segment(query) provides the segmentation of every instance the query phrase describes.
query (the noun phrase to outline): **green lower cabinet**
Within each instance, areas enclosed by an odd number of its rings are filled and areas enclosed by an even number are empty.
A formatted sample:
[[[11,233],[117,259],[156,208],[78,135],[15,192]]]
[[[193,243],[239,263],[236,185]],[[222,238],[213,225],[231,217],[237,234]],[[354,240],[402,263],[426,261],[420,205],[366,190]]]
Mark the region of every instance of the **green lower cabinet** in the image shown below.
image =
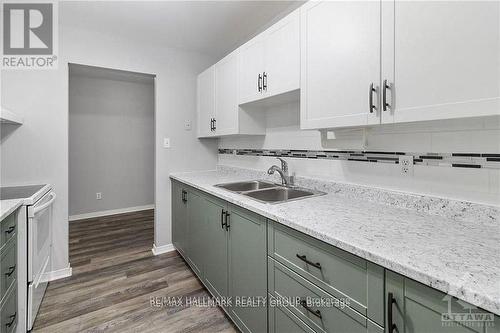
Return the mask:
[[[267,310],[264,303],[267,295],[267,282],[266,269],[267,265],[266,240],[266,228],[267,222],[265,218],[236,206],[230,205],[228,222],[229,226],[229,294],[232,298],[232,306],[230,310],[230,315],[242,332],[262,333],[267,331]]]
[[[227,205],[225,201],[212,197],[207,197],[205,206],[206,224],[206,246],[204,256],[205,261],[204,263],[205,283],[207,287],[211,291],[213,295],[220,297],[224,297],[228,296],[228,231],[225,226],[227,209]]]
[[[0,229],[2,236],[0,239],[0,323],[0,333],[11,333],[15,332],[18,320],[17,310],[17,300],[18,296],[17,283],[17,239],[18,235],[16,231],[20,210],[18,209],[0,222]]]
[[[386,269],[386,332],[415,333],[478,333],[498,331],[500,324],[498,318],[492,314],[451,296],[390,271]]]
[[[197,191],[192,190],[188,191],[187,204],[187,242],[188,244],[187,259],[190,263],[192,268],[199,277],[203,280],[204,274],[203,270],[205,262],[204,254],[208,245],[206,237],[206,203],[204,195]]]
[[[187,191],[183,185],[178,182],[172,181],[172,242],[175,247],[181,254],[186,255],[187,251]]]
[[[314,333],[314,330],[307,325],[300,319],[295,315],[284,307],[277,304],[276,300],[273,296],[269,294],[268,319],[269,317],[269,328],[268,333]]]
[[[215,297],[220,297],[225,311],[242,332],[263,333],[327,332],[356,333],[500,333],[500,318],[474,306],[407,278],[275,222],[267,220],[261,216],[178,182],[172,180],[172,233],[173,243],[199,278]],[[4,295],[2,303],[2,322],[11,321],[14,315],[10,313],[15,306],[10,296]],[[4,237],[1,249],[2,257],[2,271],[11,266],[9,239]],[[2,279],[0,284],[2,293],[11,295],[9,286],[7,279]],[[13,229],[8,218],[1,227]],[[225,297],[230,297],[231,304],[223,302]],[[348,306],[342,306],[343,299]]]
[[[383,327],[384,319],[383,307],[384,291],[384,268],[369,262],[352,254],[334,247],[276,222],[269,222],[268,227],[268,255],[286,267],[339,300],[343,300],[353,309],[377,324]]]
[[[0,311],[0,323],[1,327],[0,332],[4,333],[8,333],[15,332],[18,320],[17,315],[17,289],[13,288],[7,293],[1,306]]]
[[[269,275],[268,281],[269,291],[273,297],[284,304],[287,310],[292,313],[316,332],[334,332],[365,333],[369,332],[378,333],[383,333],[383,328],[377,325],[355,310],[309,281],[305,279],[284,265],[269,257],[269,265],[268,269]]]

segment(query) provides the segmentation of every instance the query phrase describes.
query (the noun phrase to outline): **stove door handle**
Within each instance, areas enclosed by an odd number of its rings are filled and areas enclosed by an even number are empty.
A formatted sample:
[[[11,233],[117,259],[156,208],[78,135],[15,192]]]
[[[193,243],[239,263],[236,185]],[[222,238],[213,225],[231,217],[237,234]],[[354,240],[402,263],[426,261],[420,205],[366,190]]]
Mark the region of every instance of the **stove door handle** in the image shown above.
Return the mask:
[[[45,203],[39,206],[34,207],[33,214],[37,214],[38,212],[42,211],[51,205],[55,201],[56,197],[56,196],[55,192],[51,192],[50,191],[49,196],[51,196],[51,199]]]

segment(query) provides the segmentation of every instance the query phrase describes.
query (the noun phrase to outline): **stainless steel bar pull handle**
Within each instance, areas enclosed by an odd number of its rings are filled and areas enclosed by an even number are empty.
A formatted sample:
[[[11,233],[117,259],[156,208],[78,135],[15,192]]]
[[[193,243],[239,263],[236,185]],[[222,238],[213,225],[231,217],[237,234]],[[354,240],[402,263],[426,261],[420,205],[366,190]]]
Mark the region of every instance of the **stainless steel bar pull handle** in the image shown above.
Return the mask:
[[[391,108],[391,106],[387,101],[387,91],[388,89],[391,90],[393,85],[386,80],[384,80],[383,83],[383,104],[383,111],[386,111]]]
[[[374,106],[373,100],[373,96],[375,92],[376,94],[377,89],[375,88],[373,83],[372,82],[369,86],[369,113],[372,113],[377,110],[377,108],[375,104]]]
[[[258,77],[258,92],[262,92],[262,76],[259,72]]]

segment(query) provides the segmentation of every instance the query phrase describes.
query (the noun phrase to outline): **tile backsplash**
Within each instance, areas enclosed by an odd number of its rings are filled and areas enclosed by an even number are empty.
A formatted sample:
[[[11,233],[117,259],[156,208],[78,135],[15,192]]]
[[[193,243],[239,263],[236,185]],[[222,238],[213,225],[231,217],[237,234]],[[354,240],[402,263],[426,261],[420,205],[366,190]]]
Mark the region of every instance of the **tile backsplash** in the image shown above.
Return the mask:
[[[224,137],[219,140],[219,164],[261,170],[265,170],[277,162],[275,157],[284,156],[289,162],[290,170],[298,175],[328,179],[333,181],[351,183],[381,188],[500,206],[500,117],[473,118],[401,124],[378,125],[364,130],[356,129],[335,132],[336,140],[327,140],[319,131],[301,130],[299,108],[298,102],[269,108],[266,112],[267,129],[265,136],[240,136]],[[400,155],[414,155],[414,175],[402,175],[398,161]]]
[[[282,149],[241,149],[219,148],[219,154],[226,154],[250,156],[287,157],[296,158],[319,159],[342,160],[361,162],[385,163],[398,164],[400,156],[413,156],[415,165],[439,166],[446,167],[500,169],[500,154],[488,153],[426,153],[404,152],[377,151],[333,150],[304,150]]]

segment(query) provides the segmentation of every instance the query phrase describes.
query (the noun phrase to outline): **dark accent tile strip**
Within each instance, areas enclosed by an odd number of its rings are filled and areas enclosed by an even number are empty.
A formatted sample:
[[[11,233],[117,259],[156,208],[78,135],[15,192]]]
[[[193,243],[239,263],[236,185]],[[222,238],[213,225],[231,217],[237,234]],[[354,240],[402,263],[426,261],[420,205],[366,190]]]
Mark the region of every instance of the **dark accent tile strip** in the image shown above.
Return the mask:
[[[443,156],[431,155],[427,155],[423,156],[420,156],[421,159],[433,159],[438,160],[439,158],[439,160],[443,159]]]
[[[500,162],[500,157],[498,158],[486,158],[486,161],[491,162]]]
[[[469,168],[481,168],[481,165],[467,164],[452,164],[452,167]]]
[[[461,157],[481,157],[481,154],[477,153],[452,153],[452,156]]]

